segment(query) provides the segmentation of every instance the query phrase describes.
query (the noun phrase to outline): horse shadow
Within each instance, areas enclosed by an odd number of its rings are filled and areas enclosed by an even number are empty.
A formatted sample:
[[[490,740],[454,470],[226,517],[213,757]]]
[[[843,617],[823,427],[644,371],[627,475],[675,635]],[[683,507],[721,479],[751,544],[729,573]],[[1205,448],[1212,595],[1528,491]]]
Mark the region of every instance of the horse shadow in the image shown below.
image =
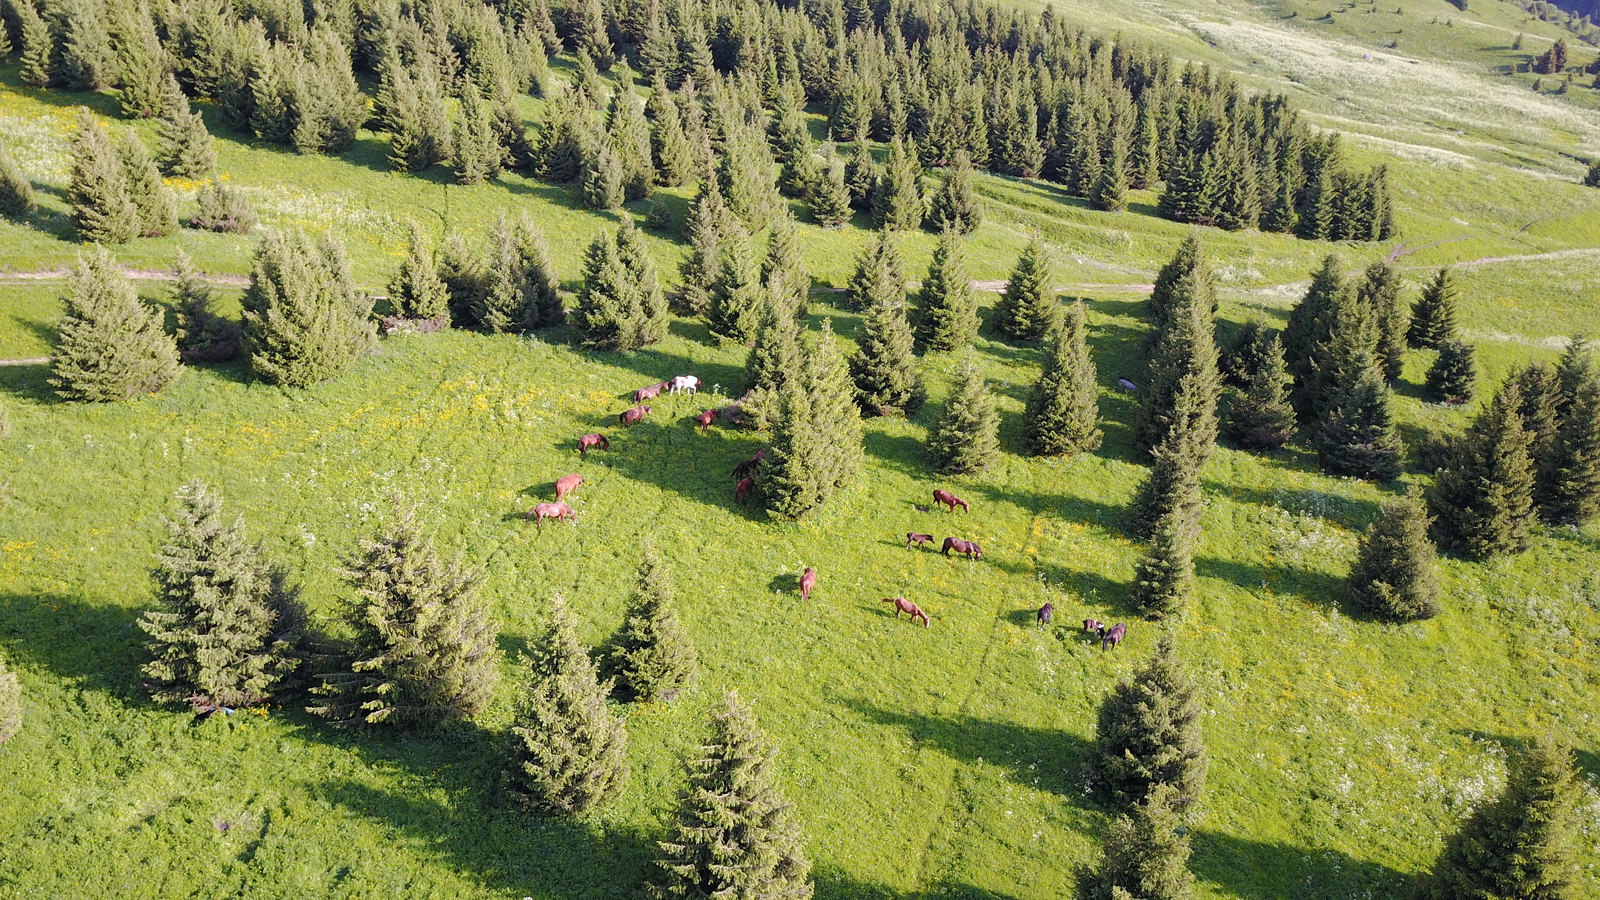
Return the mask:
[[[798,594],[800,590],[799,575],[790,573],[780,573],[770,580],[767,587],[770,592],[776,594]]]

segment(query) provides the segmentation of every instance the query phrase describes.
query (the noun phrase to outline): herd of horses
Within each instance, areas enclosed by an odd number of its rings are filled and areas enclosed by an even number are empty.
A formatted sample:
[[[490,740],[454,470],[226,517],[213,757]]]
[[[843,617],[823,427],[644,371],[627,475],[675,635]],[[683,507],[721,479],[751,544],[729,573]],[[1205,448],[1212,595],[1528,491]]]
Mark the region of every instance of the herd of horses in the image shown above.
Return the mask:
[[[657,398],[663,393],[692,395],[697,393],[701,379],[692,375],[681,375],[668,380],[643,387],[631,392],[635,405],[619,415],[621,426],[632,427],[653,411],[645,401]],[[541,527],[546,518],[576,524],[576,514],[564,500],[584,482],[580,474],[571,473],[555,480],[555,501],[537,504],[524,515]],[[732,471],[735,501],[743,505],[755,488],[754,475],[766,458],[767,450],[759,449],[751,458],[737,462]],[[1092,618],[1083,620],[1083,632],[1095,634],[1104,650],[1114,649],[1126,634],[1127,626],[1122,622],[1110,627]],[[971,561],[981,560],[984,552],[977,542],[951,536],[944,539],[940,552],[947,558],[953,551]],[[919,621],[925,629],[930,623],[929,615],[912,600],[896,596],[879,601],[892,604],[895,617],[905,612],[913,624]],[[737,407],[708,409],[693,419],[702,432],[719,418],[734,424],[740,424]],[[953,514],[958,507],[964,512],[970,512],[970,503],[943,489],[933,489],[933,501]],[[589,433],[578,438],[577,449],[582,457],[593,449],[610,450],[609,440],[600,433]],[[818,573],[814,567],[807,567],[798,581],[802,601],[808,601],[818,582]],[[935,539],[932,534],[907,532],[906,548],[927,546]],[[1036,624],[1040,627],[1050,625],[1054,614],[1054,603],[1046,602],[1036,613]],[[931,507],[918,505],[918,511],[929,512]]]

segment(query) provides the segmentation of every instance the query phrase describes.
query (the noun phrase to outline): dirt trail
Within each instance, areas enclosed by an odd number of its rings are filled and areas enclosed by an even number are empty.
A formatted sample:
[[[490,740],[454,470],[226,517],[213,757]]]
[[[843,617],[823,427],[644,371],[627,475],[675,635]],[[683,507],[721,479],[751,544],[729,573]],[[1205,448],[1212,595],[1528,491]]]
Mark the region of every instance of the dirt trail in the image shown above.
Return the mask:
[[[7,282],[50,281],[63,280],[68,277],[69,271],[64,268],[47,269],[24,271],[0,270],[0,283]],[[166,270],[131,268],[124,268],[120,271],[128,277],[135,280],[156,281],[176,281],[176,272]],[[199,273],[199,279],[207,283],[234,286],[247,286],[250,280],[244,276],[210,273]]]

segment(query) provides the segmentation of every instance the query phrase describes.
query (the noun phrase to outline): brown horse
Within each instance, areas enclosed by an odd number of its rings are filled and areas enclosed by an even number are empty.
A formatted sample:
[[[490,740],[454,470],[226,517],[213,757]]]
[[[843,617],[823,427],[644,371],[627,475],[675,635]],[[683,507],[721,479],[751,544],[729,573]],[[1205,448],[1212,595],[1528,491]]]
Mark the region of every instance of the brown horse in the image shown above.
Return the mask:
[[[744,504],[754,487],[754,482],[752,477],[745,477],[736,484],[735,489],[735,498],[736,502]]]
[[[1038,611],[1036,617],[1036,624],[1039,626],[1049,625],[1053,617],[1054,608],[1052,602],[1046,602]]]
[[[938,503],[946,505],[952,513],[957,506],[960,506],[964,512],[970,512],[968,503],[949,492],[942,489],[934,489],[933,494],[934,500]]]
[[[1083,620],[1083,629],[1084,633],[1090,633],[1103,634],[1106,627],[1103,623],[1096,619],[1091,618]]]
[[[669,385],[667,382],[661,382],[635,390],[633,395],[636,403],[642,403],[646,400],[654,399],[660,395],[662,391],[666,390]]]
[[[817,582],[817,571],[812,567],[807,567],[801,577],[799,581],[802,598],[802,600],[808,600]]]
[[[906,545],[908,549],[914,544],[919,547],[921,547],[931,542],[934,537],[930,534],[922,534],[911,532],[906,534]]]
[[[738,462],[732,471],[732,477],[737,480],[745,477],[761,465],[766,455],[766,449],[760,449],[750,459]]]
[[[695,421],[700,429],[701,433],[705,432],[717,418],[719,412],[715,409],[709,409],[695,417]]]
[[[1114,649],[1117,644],[1124,638],[1127,627],[1125,623],[1119,623],[1104,633],[1102,640],[1102,650]]]
[[[559,502],[539,503],[529,510],[525,517],[536,519],[536,524],[541,528],[544,520],[551,518],[575,524],[575,513],[567,504]]]
[[[555,480],[555,498],[558,502],[578,487],[584,481],[579,473],[572,473]]]
[[[586,455],[589,449],[597,447],[603,450],[608,450],[610,449],[608,440],[602,435],[597,433],[590,433],[579,438],[578,443],[578,448],[581,455]]]
[[[646,405],[638,405],[621,413],[619,419],[622,426],[630,427],[642,420],[645,416],[651,412],[651,407]]]
[[[883,598],[880,602],[892,603],[895,607],[895,615],[896,619],[901,612],[906,612],[914,623],[920,617],[924,628],[928,627],[929,623],[928,616],[914,603],[903,597],[894,597],[892,598]]]
[[[948,536],[943,543],[942,554],[948,557],[952,549],[964,555],[970,560],[981,559],[983,555],[981,548],[977,543]]]

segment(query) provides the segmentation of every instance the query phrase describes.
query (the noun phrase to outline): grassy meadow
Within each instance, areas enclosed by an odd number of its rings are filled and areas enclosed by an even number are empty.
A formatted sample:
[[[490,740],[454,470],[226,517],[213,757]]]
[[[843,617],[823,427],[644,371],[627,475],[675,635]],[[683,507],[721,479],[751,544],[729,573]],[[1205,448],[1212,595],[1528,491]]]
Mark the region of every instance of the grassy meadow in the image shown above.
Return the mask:
[[[689,418],[722,398],[662,398],[638,428],[615,427],[632,388],[690,371],[723,397],[739,393],[746,349],[714,343],[702,322],[676,318],[667,341],[630,355],[579,351],[562,330],[531,338],[448,332],[388,337],[345,377],[299,392],[252,382],[243,363],[191,368],[166,392],[125,405],[59,403],[41,365],[0,366],[12,434],[0,442],[0,651],[22,679],[26,720],[0,758],[0,897],[631,897],[647,871],[713,707],[736,688],[780,749],[779,778],[803,825],[820,898],[1037,898],[1070,896],[1075,865],[1093,863],[1108,814],[1088,793],[1086,766],[1099,700],[1150,655],[1162,627],[1172,627],[1201,688],[1211,768],[1192,863],[1206,899],[1399,897],[1468,810],[1504,782],[1506,749],[1547,728],[1574,743],[1583,772],[1582,892],[1600,897],[1600,528],[1541,529],[1530,552],[1481,564],[1441,561],[1443,615],[1427,622],[1386,626],[1349,613],[1341,585],[1359,536],[1384,500],[1428,479],[1413,472],[1386,486],[1322,475],[1303,447],[1262,456],[1221,447],[1208,467],[1198,589],[1186,613],[1161,627],[1140,620],[1127,589],[1142,548],[1118,523],[1142,472],[1128,436],[1134,401],[1113,385],[1137,374],[1144,291],[1188,229],[1153,216],[1154,193],[1135,191],[1130,212],[1104,214],[1044,183],[979,175],[988,217],[966,247],[974,279],[1005,279],[1032,229],[1050,239],[1064,296],[1084,298],[1100,377],[1105,447],[1066,461],[1019,457],[1014,439],[1039,352],[982,336],[976,352],[1002,410],[1003,459],[980,476],[935,477],[921,452],[960,356],[924,358],[930,403],[910,420],[867,419],[863,476],[816,517],[786,524],[734,503],[729,468],[765,443],[758,433],[694,429]],[[1533,51],[1559,31],[1484,0],[1466,14],[1439,0],[1386,0],[1383,10],[1304,2],[1066,2],[1057,9],[1288,92],[1316,123],[1349,130],[1352,161],[1392,166],[1401,245],[1329,245],[1273,235],[1203,232],[1222,287],[1222,333],[1255,316],[1280,324],[1323,254],[1338,251],[1351,272],[1394,252],[1412,291],[1442,263],[1460,263],[1463,330],[1477,343],[1485,393],[1513,366],[1557,354],[1567,334],[1600,331],[1600,192],[1575,184],[1600,135],[1588,86],[1534,96],[1531,76],[1499,74],[1516,29]],[[154,597],[148,571],[175,488],[194,476],[214,484],[274,557],[292,566],[316,620],[332,626],[351,593],[338,576],[341,556],[386,519],[396,496],[416,505],[443,549],[480,568],[501,627],[504,678],[492,706],[466,726],[407,737],[336,732],[292,707],[197,720],[147,700],[138,614]],[[627,707],[630,783],[618,802],[585,821],[543,820],[514,806],[499,785],[523,652],[557,592],[569,599],[586,641],[599,646],[620,627],[633,567],[647,538],[670,560],[683,617],[703,663],[698,683],[674,703]],[[368,132],[342,157],[311,157],[239,141],[207,109],[226,179],[243,189],[269,228],[301,227],[345,239],[359,280],[378,294],[400,261],[409,219],[435,234],[483,235],[498,212],[527,212],[543,230],[569,289],[588,241],[617,218],[580,209],[571,190],[511,175],[477,188],[389,171],[383,137]],[[0,221],[0,359],[47,355],[60,307],[58,271],[80,250],[65,212],[66,141],[76,105],[113,116],[112,97],[21,88],[13,65],[0,68],[0,135],[40,192],[42,212],[27,224]],[[184,246],[233,307],[254,239],[190,232],[114,248],[126,266],[157,276]],[[870,234],[862,221],[837,233],[801,226],[815,293],[810,326],[848,339],[860,318],[829,303]],[[1432,354],[1413,351],[1395,405],[1406,437],[1462,429],[1474,411],[1426,403],[1420,387]],[[576,525],[536,529],[519,515],[569,472],[581,472]],[[907,530],[977,539],[986,553],[977,563],[904,548]],[[1131,622],[1127,641],[1108,655],[1073,627],[1083,617]],[[1361,55],[1406,77],[1346,78],[1327,64]],[[933,618],[927,631],[892,616],[879,597],[910,596]],[[970,515],[916,511],[940,485],[971,501]],[[686,250],[676,234],[650,233],[667,281]],[[922,233],[901,240],[912,277],[921,277],[935,239]],[[580,459],[573,440],[599,429],[614,449]],[[809,564],[822,576],[811,602],[798,601],[797,576]],[[1034,611],[1050,600],[1057,625],[1035,628]],[[141,292],[164,303],[167,286],[146,277]],[[1381,18],[1405,21],[1405,35],[1384,35]],[[667,192],[681,220],[689,190]]]

